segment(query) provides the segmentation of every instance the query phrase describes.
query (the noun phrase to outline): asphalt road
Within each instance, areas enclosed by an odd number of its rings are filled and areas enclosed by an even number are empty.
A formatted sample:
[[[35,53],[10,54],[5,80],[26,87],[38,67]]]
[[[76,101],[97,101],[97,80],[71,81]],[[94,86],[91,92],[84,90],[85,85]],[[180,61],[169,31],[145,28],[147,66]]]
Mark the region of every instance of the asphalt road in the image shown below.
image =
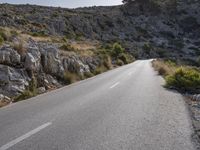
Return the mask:
[[[164,83],[163,79],[152,69],[150,60],[141,60],[133,63],[107,72],[87,80],[79,82],[69,86],[36,97],[29,100],[16,103],[0,109],[0,150],[92,150],[195,150],[191,139],[192,129],[191,122],[187,108],[181,95],[175,92],[169,91],[162,87]]]

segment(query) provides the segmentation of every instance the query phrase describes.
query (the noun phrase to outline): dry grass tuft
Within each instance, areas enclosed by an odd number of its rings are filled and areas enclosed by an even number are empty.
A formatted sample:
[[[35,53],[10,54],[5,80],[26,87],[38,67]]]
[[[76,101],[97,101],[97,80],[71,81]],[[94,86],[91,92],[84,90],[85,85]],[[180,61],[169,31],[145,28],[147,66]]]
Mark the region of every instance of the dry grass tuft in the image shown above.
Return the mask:
[[[66,84],[70,84],[75,83],[75,82],[80,80],[80,78],[76,73],[66,72],[65,72],[64,76],[64,80]]]
[[[27,50],[24,45],[24,42],[22,41],[17,42],[19,43],[14,43],[13,47],[20,55],[24,55],[25,54]]]
[[[153,66],[156,71],[158,71],[159,75],[165,76],[169,75],[173,75],[171,74],[175,73],[176,67],[172,65],[169,63],[167,63],[163,61],[157,60],[153,60],[152,63]]]

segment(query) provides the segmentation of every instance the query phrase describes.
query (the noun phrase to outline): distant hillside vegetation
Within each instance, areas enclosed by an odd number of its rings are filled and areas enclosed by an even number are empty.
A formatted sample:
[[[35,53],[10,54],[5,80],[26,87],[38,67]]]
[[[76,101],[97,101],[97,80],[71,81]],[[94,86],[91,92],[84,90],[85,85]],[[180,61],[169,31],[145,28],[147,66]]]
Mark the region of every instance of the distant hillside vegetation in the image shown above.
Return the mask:
[[[183,60],[191,62],[194,64],[196,63],[200,52],[200,2],[193,0],[141,0],[143,1],[136,0],[134,2],[119,6],[103,7],[92,7],[86,8],[70,9],[24,5],[12,5],[4,4],[0,5],[0,26],[13,27],[22,30],[30,35],[39,36],[59,35],[69,39],[79,39],[84,38],[106,42],[115,42],[117,41],[123,43],[124,47],[128,50],[135,56],[139,58],[162,57],[180,58]]]

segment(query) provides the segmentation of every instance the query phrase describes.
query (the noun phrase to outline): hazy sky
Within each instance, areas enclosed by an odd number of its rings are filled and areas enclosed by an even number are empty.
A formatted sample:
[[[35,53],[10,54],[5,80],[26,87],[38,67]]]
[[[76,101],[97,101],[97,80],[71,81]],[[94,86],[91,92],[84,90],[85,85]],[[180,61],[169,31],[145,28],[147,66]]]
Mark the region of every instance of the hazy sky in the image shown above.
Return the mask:
[[[0,0],[0,3],[4,3],[21,4],[34,4],[48,6],[58,6],[62,7],[73,8],[87,6],[92,6],[96,5],[97,6],[112,5],[116,5],[121,4],[121,1],[123,0]]]

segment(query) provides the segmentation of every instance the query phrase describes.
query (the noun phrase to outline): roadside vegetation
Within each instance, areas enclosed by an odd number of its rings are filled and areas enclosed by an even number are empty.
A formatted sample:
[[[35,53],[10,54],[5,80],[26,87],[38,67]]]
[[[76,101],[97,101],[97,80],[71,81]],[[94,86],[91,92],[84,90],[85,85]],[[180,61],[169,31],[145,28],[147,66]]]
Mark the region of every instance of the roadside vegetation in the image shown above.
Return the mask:
[[[186,66],[182,65],[178,65],[178,64],[169,60],[154,60],[152,63],[156,71],[158,71],[159,75],[161,75],[165,78],[166,82],[166,87],[176,89],[182,92],[193,93],[199,93],[200,91],[200,69],[196,67]]]
[[[87,72],[83,74],[79,74],[70,72],[69,71],[64,74],[64,80],[66,84],[70,84],[75,82],[78,81],[89,78],[107,71],[114,68],[118,66],[121,66],[132,62],[135,60],[134,57],[127,53],[120,43],[116,43],[110,44],[110,43],[108,44],[104,44],[102,45],[98,48],[94,50],[92,55],[97,56],[100,58],[100,64],[91,72]],[[76,49],[68,44],[64,44],[59,48],[62,50],[67,51],[71,51],[76,52],[80,50]]]
[[[78,40],[73,38],[74,39],[69,39],[62,36],[46,36],[46,32],[34,33],[23,32],[19,30],[5,27],[0,27],[0,46],[5,44],[9,45],[20,54],[23,58],[27,52],[28,48],[27,46],[30,39],[37,42],[45,43],[49,43],[57,45],[60,52],[61,57],[72,57],[74,56],[78,58],[93,58],[90,60],[94,60],[97,62],[91,62],[93,68],[90,68],[88,72],[79,72],[81,65],[78,63],[73,64],[73,69],[69,70],[65,72],[62,78],[56,78],[60,83],[64,85],[68,85],[78,81],[86,79],[102,73],[122,65],[128,64],[134,61],[136,59],[132,55],[127,52],[122,43],[118,42],[109,42],[105,43],[97,41],[87,40],[82,37]],[[13,97],[11,101],[16,102],[30,98],[35,96],[41,93],[39,88],[43,87],[46,91],[50,90],[55,89],[53,85],[46,87],[39,84],[37,76],[33,76],[31,80],[28,87],[26,87],[26,90],[22,92],[19,96]],[[0,105],[5,105],[4,103]]]
[[[20,95],[14,98],[14,102],[16,102],[30,98],[36,96],[38,94],[37,89],[37,81],[35,77],[33,76],[30,82],[29,83],[29,87]]]

